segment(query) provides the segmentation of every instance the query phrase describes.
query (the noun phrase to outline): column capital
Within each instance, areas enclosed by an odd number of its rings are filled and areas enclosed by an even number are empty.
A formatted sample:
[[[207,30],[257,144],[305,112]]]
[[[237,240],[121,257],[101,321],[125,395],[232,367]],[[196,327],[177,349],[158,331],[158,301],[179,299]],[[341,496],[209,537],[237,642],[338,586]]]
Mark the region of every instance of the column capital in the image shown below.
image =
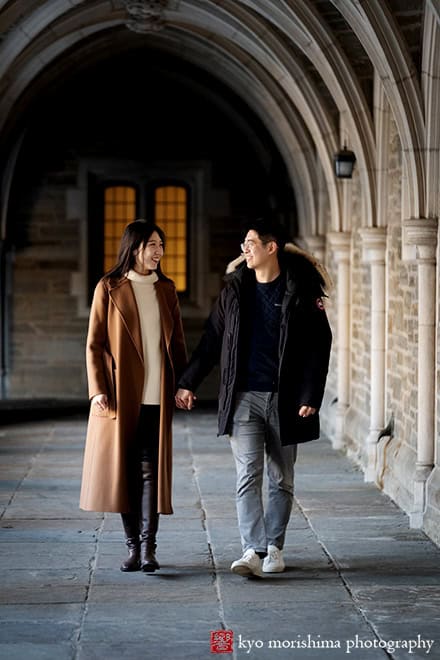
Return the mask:
[[[385,262],[387,235],[387,227],[364,227],[359,229],[359,233],[362,243],[362,260],[367,263],[385,264]]]
[[[329,232],[326,236],[330,248],[334,253],[335,258],[337,262],[350,262],[351,238],[351,232]]]
[[[438,222],[438,218],[410,218],[403,221],[402,229],[403,233],[402,240],[402,258],[407,261],[426,262],[435,262],[437,246]]]

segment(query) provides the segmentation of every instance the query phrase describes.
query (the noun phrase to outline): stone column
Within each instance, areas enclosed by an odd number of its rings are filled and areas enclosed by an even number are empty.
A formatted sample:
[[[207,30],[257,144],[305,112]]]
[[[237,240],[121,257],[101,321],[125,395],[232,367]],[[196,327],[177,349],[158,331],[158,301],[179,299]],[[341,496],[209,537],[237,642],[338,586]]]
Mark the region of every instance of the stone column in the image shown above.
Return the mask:
[[[344,446],[345,415],[349,406],[350,392],[350,287],[351,273],[350,264],[351,232],[328,232],[327,237],[330,249],[332,249],[337,266],[337,367],[338,371],[337,378],[337,395],[335,436],[332,440],[333,447],[338,450]]]
[[[376,478],[377,446],[379,432],[385,427],[385,413],[386,327],[386,276],[385,265],[386,243],[386,228],[382,227],[362,228],[360,232],[362,240],[362,257],[364,262],[369,264],[371,269],[371,320],[370,351],[370,425],[369,434],[366,441],[366,455],[367,461],[365,473],[365,481],[374,482]]]
[[[437,219],[412,218],[404,221],[403,227],[405,248],[407,252],[415,248],[414,254],[418,267],[418,407],[417,430],[417,457],[414,481],[414,494],[413,507],[410,513],[410,527],[421,527],[426,506],[426,494],[427,480],[433,468],[435,456],[435,363],[436,282]]]

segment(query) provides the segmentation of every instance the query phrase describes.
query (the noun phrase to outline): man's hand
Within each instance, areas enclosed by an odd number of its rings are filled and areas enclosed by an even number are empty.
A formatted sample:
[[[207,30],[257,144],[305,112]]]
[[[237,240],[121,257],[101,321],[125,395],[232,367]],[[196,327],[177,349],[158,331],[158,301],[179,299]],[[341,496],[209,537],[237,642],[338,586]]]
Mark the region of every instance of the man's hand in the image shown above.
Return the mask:
[[[315,414],[317,409],[306,405],[302,405],[299,410],[299,416],[304,417],[308,417],[314,414]]]
[[[179,388],[175,396],[176,406],[181,409],[187,410],[191,410],[194,406],[194,402],[197,398],[192,391],[181,388]]]
[[[108,398],[106,394],[96,394],[92,399],[92,405],[96,405],[99,409],[100,410],[104,412],[108,409]]]

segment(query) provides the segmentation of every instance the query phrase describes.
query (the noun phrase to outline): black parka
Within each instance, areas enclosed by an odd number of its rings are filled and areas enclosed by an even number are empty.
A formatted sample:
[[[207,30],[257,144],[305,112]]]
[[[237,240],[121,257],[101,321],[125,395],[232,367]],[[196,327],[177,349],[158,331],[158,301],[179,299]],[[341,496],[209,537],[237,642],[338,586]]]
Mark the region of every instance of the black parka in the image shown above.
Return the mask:
[[[304,418],[298,415],[301,404],[319,409],[322,401],[328,368],[332,336],[322,300],[324,294],[325,280],[316,266],[303,252],[288,244],[280,258],[281,273],[286,279],[286,288],[281,310],[278,385],[278,405],[281,441],[283,445],[297,444],[319,438],[319,413]],[[218,424],[218,435],[231,434],[236,391],[239,338],[241,318],[241,301],[248,293],[255,279],[255,273],[242,262],[225,278],[226,284],[215,304],[205,327],[204,333],[179,383],[180,387],[194,392],[216,363],[220,362],[220,378]]]

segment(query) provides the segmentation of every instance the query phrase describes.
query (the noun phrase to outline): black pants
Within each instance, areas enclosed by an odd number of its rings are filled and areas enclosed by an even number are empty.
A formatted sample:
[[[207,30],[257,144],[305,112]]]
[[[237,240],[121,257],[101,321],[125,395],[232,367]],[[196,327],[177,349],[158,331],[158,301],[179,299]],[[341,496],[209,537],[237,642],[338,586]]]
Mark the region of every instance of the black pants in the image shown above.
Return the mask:
[[[158,460],[159,438],[160,410],[160,405],[141,405],[135,441],[136,447],[139,452],[139,460],[142,462],[148,462],[158,466]]]
[[[148,572],[156,570],[159,566],[154,555],[159,519],[157,511],[158,465],[160,410],[160,405],[141,405],[134,445],[134,463],[138,465],[136,484],[132,483],[132,497],[131,512],[121,514],[128,547],[131,551],[130,558],[120,567],[124,571],[143,570]],[[140,559],[140,540],[145,550],[145,557]]]

